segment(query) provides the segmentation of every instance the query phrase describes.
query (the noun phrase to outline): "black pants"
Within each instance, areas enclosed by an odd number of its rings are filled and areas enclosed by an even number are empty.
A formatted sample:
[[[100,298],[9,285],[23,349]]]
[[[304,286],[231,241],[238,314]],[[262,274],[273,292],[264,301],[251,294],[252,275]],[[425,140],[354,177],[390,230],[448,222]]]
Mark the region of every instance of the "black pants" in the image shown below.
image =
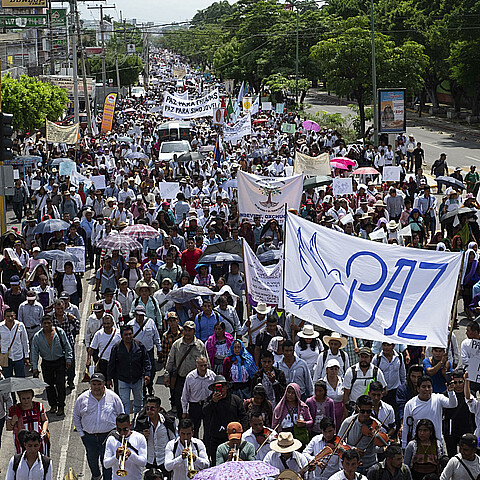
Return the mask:
[[[65,404],[66,388],[65,382],[66,368],[65,356],[53,361],[42,360],[41,368],[44,380],[48,385],[46,389],[48,401],[51,407],[59,407],[64,408]]]
[[[450,435],[444,435],[445,445],[446,443],[447,454],[450,458],[454,456],[458,453],[458,444],[460,439],[461,438]]]
[[[149,381],[148,385],[144,385],[144,397],[146,397],[148,392],[149,397],[150,396],[154,396],[154,392],[153,388],[156,370],[155,358],[154,353],[154,348],[151,349],[151,350],[147,352],[149,356],[151,364],[150,383]]]
[[[169,480],[172,476],[172,472],[168,472],[165,467],[164,464],[160,465],[158,465],[155,463],[147,463],[145,468],[148,469],[159,469],[162,471],[163,475],[163,477]]]
[[[86,242],[85,257],[86,255],[85,262],[86,263],[87,263],[87,259],[91,268],[93,266],[94,260],[94,252],[92,243],[91,238],[87,238]]]
[[[181,397],[183,390],[185,382],[186,377],[177,376],[176,379],[175,386],[173,390],[173,396],[175,405],[177,412],[177,416],[180,420],[182,417],[182,412]]]
[[[194,437],[199,438],[199,432],[202,420],[203,420],[203,403],[197,402],[190,402],[189,405],[189,412],[188,410],[189,417],[192,421],[194,425]]]
[[[226,441],[227,439],[226,437],[221,439],[216,438],[212,438],[208,439],[205,436],[206,444],[206,449],[208,454],[210,458],[210,465],[215,467],[216,463],[216,453],[218,446]]]

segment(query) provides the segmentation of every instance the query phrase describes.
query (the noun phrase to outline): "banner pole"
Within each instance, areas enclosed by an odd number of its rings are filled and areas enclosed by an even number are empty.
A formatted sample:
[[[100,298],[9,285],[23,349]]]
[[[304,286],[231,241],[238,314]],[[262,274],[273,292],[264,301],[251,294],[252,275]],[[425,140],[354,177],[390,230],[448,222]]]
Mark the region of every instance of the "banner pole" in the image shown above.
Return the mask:
[[[247,279],[247,275],[245,275],[245,301],[246,305],[247,321],[249,320],[250,314],[248,290]],[[244,275],[245,273],[245,265],[244,244],[245,240],[244,237],[241,237],[242,253],[242,257],[244,269]],[[248,329],[248,338],[249,346],[251,346],[252,342],[252,337],[251,326],[249,326]]]
[[[285,286],[284,288],[285,280],[286,246],[286,237],[287,217],[288,207],[286,202],[284,208],[285,209],[284,214],[284,225],[283,238],[283,242],[282,249],[283,247],[282,264],[282,283],[281,287],[282,303],[282,307],[285,313],[285,318],[286,320],[285,299]],[[296,333],[293,328],[295,323],[295,319],[292,313],[291,326],[292,341],[296,341],[295,340]]]
[[[466,255],[462,254],[462,259],[459,274],[458,276],[456,290],[454,300],[452,307],[450,323],[450,327],[446,351],[447,355],[450,347],[451,342],[457,313],[457,307],[460,289],[464,263]]]

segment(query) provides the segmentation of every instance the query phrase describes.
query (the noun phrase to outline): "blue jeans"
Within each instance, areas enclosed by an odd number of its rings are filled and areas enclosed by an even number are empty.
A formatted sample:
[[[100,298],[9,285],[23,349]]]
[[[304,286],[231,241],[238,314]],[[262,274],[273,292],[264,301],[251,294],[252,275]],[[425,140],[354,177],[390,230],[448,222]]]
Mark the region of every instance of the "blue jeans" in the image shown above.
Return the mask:
[[[87,461],[93,478],[99,478],[101,474],[99,466],[99,460],[102,467],[103,479],[106,480],[111,480],[112,476],[112,469],[105,469],[103,465],[103,459],[105,451],[105,443],[108,433],[97,434],[97,435],[84,433],[86,434],[81,437],[83,443],[86,451]]]
[[[130,392],[134,393],[133,394],[133,409],[135,414],[139,412],[143,405],[143,378],[140,378],[137,382],[133,383],[129,383],[118,380],[118,393],[124,407],[125,414],[130,414]]]
[[[3,367],[3,374],[5,378],[13,377],[15,371],[15,377],[25,378],[25,368],[24,359],[22,359],[15,361],[9,358],[8,363],[8,367]]]

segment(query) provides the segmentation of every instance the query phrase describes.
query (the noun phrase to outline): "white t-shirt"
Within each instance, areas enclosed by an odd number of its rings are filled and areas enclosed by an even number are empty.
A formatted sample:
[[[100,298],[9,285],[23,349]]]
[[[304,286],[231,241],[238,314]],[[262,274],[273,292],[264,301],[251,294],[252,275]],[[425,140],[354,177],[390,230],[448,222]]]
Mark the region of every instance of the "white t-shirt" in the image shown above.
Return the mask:
[[[453,456],[449,461],[446,466],[441,475],[440,480],[471,480],[471,477],[466,469],[460,462],[457,456]],[[475,480],[480,474],[480,457],[476,455],[474,461],[469,461],[462,458],[463,462],[469,470]]]
[[[346,371],[343,383],[344,388],[350,390],[350,394],[349,399],[352,401],[356,401],[366,391],[367,387],[374,378],[374,366],[371,364],[365,375],[357,363]],[[382,371],[377,367],[376,381],[380,382],[384,388],[386,386],[386,382]],[[353,368],[356,373],[356,379],[353,383]]]

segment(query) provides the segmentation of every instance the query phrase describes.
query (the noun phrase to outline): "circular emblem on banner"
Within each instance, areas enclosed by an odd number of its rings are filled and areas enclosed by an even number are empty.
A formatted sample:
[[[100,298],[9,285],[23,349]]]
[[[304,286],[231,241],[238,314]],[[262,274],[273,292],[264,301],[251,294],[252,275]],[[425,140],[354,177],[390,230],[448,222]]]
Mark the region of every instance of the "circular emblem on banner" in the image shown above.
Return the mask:
[[[248,101],[245,101],[244,105],[244,109],[247,110],[249,110],[251,107],[251,102],[247,100]]]
[[[222,117],[222,113],[221,109],[217,109],[216,112],[216,121],[217,123],[221,123]]]

